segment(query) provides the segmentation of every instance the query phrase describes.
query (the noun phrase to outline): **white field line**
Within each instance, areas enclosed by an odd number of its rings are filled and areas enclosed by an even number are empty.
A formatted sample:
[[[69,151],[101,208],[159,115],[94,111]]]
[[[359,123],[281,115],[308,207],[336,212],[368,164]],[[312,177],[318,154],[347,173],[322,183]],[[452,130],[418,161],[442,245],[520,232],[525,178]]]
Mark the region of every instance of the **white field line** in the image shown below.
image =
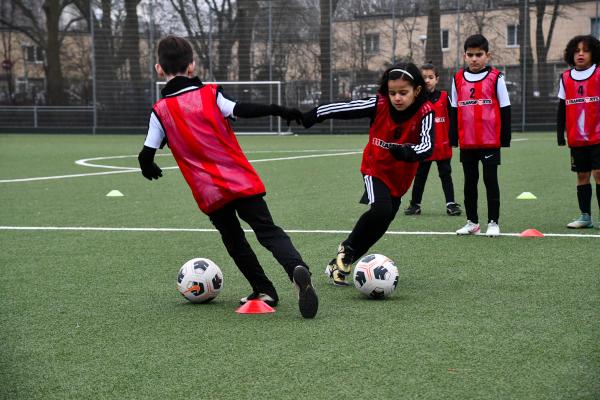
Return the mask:
[[[194,232],[217,233],[217,229],[205,228],[148,228],[114,227],[84,227],[52,226],[0,226],[0,231],[91,231],[114,232]],[[442,235],[457,236],[455,232],[416,231],[387,231],[386,235],[416,235],[429,236]],[[349,234],[351,230],[313,230],[291,229],[283,229],[288,233],[311,234]],[[585,238],[600,238],[600,234],[572,234],[550,233],[545,233],[545,237],[562,237]],[[521,233],[502,233],[501,236],[518,237]],[[252,233],[253,231],[245,228],[243,232]],[[486,236],[481,233],[476,236]]]
[[[138,168],[122,167],[88,164],[87,161],[94,160],[116,158],[137,157],[137,155],[131,155],[129,156],[117,156],[101,158],[101,157],[79,160],[76,161],[77,164],[93,167],[106,168],[119,168],[118,170],[92,173],[86,173],[63,175],[41,177],[10,179],[0,180],[0,183],[8,183],[25,182],[45,180],[61,179],[92,176],[136,172],[141,171]],[[249,160],[252,163],[279,161],[290,160],[326,157],[339,156],[361,154],[362,150],[360,151],[351,151],[339,153],[333,153],[317,154],[296,156]],[[163,170],[178,169],[178,165],[171,167],[164,167]]]

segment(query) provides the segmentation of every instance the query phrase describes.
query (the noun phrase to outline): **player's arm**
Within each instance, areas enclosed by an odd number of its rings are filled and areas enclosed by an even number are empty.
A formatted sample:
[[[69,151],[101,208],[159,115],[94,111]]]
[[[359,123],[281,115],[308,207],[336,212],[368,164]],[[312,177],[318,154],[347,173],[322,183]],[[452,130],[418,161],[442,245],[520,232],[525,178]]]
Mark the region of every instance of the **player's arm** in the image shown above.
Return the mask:
[[[405,143],[392,146],[389,149],[393,156],[399,161],[414,162],[421,161],[427,158],[432,154],[435,134],[435,113],[432,111],[422,117],[420,125],[421,128],[420,137],[420,142],[416,144]]]
[[[307,112],[302,114],[302,123],[305,128],[309,128],[315,124],[322,122],[328,119],[341,119],[345,120],[349,119],[370,118],[372,122],[375,116],[377,101],[376,96],[363,99],[344,102],[339,102],[320,105]]]
[[[566,126],[566,108],[564,87],[562,83],[562,76],[559,82],[559,90],[558,94],[559,102],[557,110],[557,142],[559,146],[565,146],[566,144],[565,136],[564,134]]]
[[[452,147],[458,147],[458,127],[457,104],[457,93],[454,78],[452,80],[451,91],[449,96],[448,107],[448,113],[450,121],[449,128],[449,142]]]
[[[301,124],[302,113],[298,109],[285,107],[275,104],[264,104],[245,102],[237,102],[223,94],[221,87],[217,93],[217,103],[222,113],[225,117],[234,118],[238,117],[245,118],[254,118],[268,116],[278,116],[285,120],[289,126],[291,121],[295,121],[299,124]]]
[[[150,180],[162,177],[162,171],[154,161],[154,157],[157,149],[162,147],[166,137],[162,125],[153,111],[150,118],[147,136],[142,149],[138,156],[138,160],[142,174],[146,178]]]
[[[503,74],[501,74],[498,79],[497,86],[497,95],[500,107],[501,127],[500,133],[500,137],[501,147],[510,147],[511,138],[512,134],[511,127],[511,108],[510,101],[507,88],[506,87],[505,79]]]

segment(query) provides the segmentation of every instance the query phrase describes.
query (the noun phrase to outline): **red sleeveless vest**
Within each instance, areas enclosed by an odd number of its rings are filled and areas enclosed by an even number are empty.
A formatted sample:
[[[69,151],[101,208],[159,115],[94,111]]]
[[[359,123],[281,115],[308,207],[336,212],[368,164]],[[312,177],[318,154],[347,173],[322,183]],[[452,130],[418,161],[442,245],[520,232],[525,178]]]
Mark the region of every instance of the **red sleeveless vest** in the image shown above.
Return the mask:
[[[409,162],[399,161],[394,158],[388,149],[390,143],[407,143],[416,144],[420,143],[421,120],[426,114],[432,111],[432,104],[427,100],[416,113],[408,120],[400,124],[395,123],[391,117],[389,100],[384,96],[378,94],[375,120],[369,129],[369,141],[364,149],[361,167],[362,174],[373,176],[384,182],[393,197],[402,197],[408,190],[416,174],[419,162]]]
[[[450,145],[448,132],[450,123],[448,112],[448,95],[446,91],[441,91],[441,95],[437,101],[432,103],[435,115],[435,136],[433,153],[426,161],[434,161],[451,159],[452,155],[452,149]]]
[[[497,80],[501,72],[492,67],[485,78],[476,82],[467,81],[464,77],[464,70],[457,72],[454,77],[457,94],[459,144],[461,149],[496,148],[501,148],[500,136],[501,126],[500,108],[497,97]]]
[[[600,143],[600,69],[597,65],[595,70],[587,80],[578,81],[572,78],[569,70],[562,72],[562,81],[565,92],[566,122],[567,139],[569,147],[575,147],[588,146]]]
[[[165,131],[169,146],[182,174],[187,182],[200,209],[205,213],[211,213],[235,199],[265,193],[265,188],[258,175],[245,156],[228,121],[224,118],[216,102],[217,85],[206,85],[198,89],[191,90],[175,96],[163,98],[156,103],[153,108]]]

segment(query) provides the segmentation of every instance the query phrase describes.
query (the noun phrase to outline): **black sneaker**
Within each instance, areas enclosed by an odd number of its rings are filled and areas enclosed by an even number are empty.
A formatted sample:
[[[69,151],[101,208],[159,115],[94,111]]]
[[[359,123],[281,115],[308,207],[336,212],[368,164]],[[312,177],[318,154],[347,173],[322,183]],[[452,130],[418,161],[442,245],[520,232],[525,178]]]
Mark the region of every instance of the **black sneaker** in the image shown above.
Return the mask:
[[[260,292],[254,292],[249,295],[240,299],[241,306],[250,300],[259,300],[263,301],[267,304],[272,307],[276,307],[278,303],[278,297],[276,293],[268,294]]]
[[[311,282],[311,278],[309,270],[304,266],[300,265],[295,267],[293,274],[293,279],[294,285],[298,292],[298,303],[300,312],[303,318],[314,318],[317,313],[318,307],[318,298]]]
[[[453,203],[448,203],[446,207],[447,214],[451,216],[457,216],[461,215],[462,211],[460,205],[457,203],[451,202]]]
[[[407,215],[420,215],[421,213],[421,208],[419,204],[415,204],[411,203],[411,205],[407,208],[404,210],[404,214]]]

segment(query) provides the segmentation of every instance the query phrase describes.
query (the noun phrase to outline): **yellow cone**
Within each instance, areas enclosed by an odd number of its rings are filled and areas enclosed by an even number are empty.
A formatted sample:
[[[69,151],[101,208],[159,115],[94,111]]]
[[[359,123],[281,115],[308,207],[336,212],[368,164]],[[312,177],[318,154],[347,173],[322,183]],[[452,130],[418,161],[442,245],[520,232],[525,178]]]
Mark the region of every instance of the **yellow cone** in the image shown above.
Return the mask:
[[[110,197],[120,197],[125,196],[118,190],[112,190],[105,196]]]
[[[524,192],[517,196],[517,199],[528,200],[537,199],[537,197],[533,194],[530,192]]]

